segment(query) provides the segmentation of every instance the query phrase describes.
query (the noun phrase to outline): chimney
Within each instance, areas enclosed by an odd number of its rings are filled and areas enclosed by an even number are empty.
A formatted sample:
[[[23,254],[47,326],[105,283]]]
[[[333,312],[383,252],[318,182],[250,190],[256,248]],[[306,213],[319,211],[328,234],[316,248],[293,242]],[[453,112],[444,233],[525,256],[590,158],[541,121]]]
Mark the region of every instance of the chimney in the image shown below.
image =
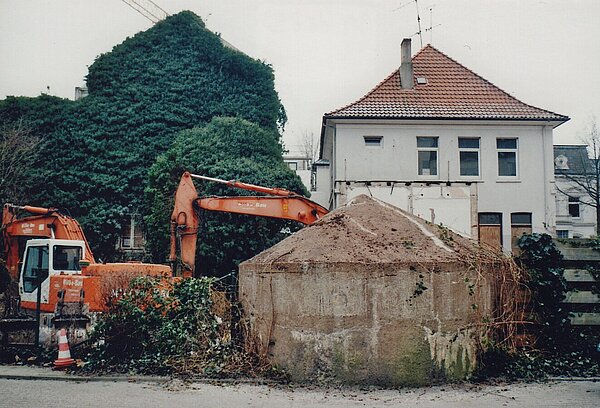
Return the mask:
[[[414,84],[414,78],[412,61],[411,56],[411,38],[404,38],[401,44],[401,59],[400,74],[401,84],[403,89],[412,89]]]

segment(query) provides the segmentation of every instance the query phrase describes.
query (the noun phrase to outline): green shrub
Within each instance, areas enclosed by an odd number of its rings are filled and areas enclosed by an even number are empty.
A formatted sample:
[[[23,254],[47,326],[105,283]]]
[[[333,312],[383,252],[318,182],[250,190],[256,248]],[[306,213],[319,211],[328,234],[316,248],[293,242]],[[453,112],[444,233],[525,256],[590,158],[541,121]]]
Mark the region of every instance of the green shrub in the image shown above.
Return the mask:
[[[214,314],[211,294],[213,281],[209,278],[180,280],[173,282],[167,278],[157,277],[142,277],[133,279],[127,292],[100,318],[91,339],[98,344],[88,357],[88,369],[163,373],[175,371],[178,359],[201,355],[205,363],[204,370],[209,372],[224,363],[227,351],[232,349],[228,317]]]

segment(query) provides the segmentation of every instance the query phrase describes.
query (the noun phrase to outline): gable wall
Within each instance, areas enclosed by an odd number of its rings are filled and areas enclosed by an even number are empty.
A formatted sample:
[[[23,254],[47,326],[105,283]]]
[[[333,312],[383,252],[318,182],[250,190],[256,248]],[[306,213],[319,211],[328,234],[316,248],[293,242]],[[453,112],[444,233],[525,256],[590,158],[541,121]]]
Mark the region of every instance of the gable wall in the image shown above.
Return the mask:
[[[356,124],[338,123],[336,126],[331,160],[336,194],[335,207],[342,205],[349,199],[360,193],[370,194],[431,221],[432,210],[435,214],[435,222],[447,225],[459,232],[477,239],[477,212],[502,212],[502,230],[504,249],[510,249],[510,214],[514,212],[532,212],[532,232],[554,233],[555,212],[552,141],[552,130],[550,126],[535,125],[429,124],[402,125],[398,124]],[[418,174],[416,136],[437,136],[439,141],[438,156],[438,177],[425,177]],[[498,165],[496,143],[496,137],[518,138],[518,177],[504,180],[498,176]],[[460,177],[459,172],[459,160],[458,137],[480,137],[480,177]],[[378,148],[365,146],[364,136],[382,136],[382,146]],[[366,186],[364,181],[381,182]],[[426,182],[441,182],[441,185],[432,184],[427,186]],[[394,191],[389,182],[393,182]]]

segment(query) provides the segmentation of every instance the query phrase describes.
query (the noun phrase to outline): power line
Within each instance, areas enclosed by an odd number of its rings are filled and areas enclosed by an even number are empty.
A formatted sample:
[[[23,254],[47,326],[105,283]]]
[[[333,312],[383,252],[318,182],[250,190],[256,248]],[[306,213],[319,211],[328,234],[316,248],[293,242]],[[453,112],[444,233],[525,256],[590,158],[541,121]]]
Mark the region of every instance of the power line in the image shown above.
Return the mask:
[[[170,15],[158,5],[151,0],[120,0],[140,14],[153,23],[157,23],[159,21],[164,19]]]
[[[401,4],[400,6],[392,10],[392,12],[399,10],[409,5],[415,1],[416,0],[410,0],[406,2]]]

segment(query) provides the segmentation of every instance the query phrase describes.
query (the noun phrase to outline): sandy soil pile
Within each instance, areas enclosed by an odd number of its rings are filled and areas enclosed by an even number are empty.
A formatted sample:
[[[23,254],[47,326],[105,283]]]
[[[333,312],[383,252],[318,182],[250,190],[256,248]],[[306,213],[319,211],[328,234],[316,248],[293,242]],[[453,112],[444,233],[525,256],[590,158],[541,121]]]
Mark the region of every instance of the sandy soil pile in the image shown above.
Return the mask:
[[[473,253],[475,242],[445,228],[428,223],[395,207],[362,194],[346,205],[332,212],[314,224],[303,229],[253,258],[251,262],[283,263],[308,261],[312,262],[343,263],[412,263],[435,262],[454,262],[464,260],[465,255]]]

